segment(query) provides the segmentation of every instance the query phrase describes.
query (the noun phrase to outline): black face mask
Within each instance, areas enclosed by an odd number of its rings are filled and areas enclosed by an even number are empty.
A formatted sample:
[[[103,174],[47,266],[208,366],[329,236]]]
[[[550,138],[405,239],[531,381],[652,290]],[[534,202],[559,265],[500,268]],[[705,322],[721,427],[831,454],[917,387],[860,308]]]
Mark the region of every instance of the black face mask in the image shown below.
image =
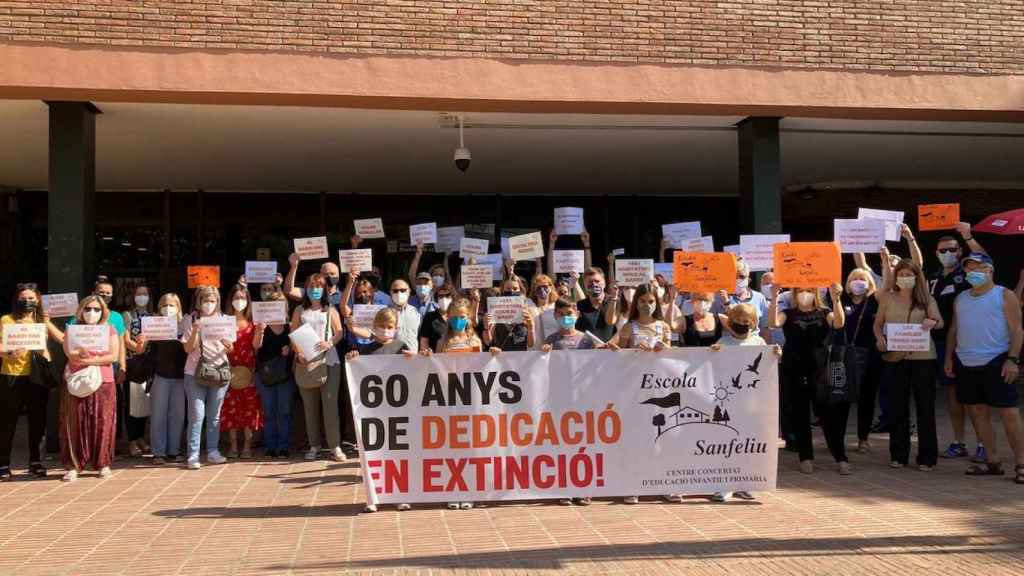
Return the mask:
[[[37,306],[37,301],[19,299],[16,303],[19,311],[24,312],[31,312],[35,310]]]
[[[339,278],[335,276],[327,275],[329,276],[325,276],[325,282],[328,287],[332,288],[337,286],[339,282]]]
[[[366,304],[370,303],[370,297],[367,295],[361,295],[359,296],[358,296],[354,299],[356,303],[362,304]]]
[[[109,305],[112,299],[112,295],[96,295],[103,300],[105,304]]]
[[[750,331],[752,327],[748,324],[732,324],[731,327],[733,332],[738,336],[746,336]]]

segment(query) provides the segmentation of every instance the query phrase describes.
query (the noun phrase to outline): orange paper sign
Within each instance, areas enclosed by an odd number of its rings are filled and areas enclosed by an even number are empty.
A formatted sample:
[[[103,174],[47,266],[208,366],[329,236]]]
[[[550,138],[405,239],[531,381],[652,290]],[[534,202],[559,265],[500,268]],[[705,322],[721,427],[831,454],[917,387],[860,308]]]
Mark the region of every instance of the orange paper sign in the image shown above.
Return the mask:
[[[823,288],[841,282],[841,257],[839,244],[831,242],[798,242],[775,244],[773,248],[773,266],[775,277],[775,285],[790,288]]]
[[[930,205],[918,205],[918,227],[919,231],[941,230],[955,229],[960,220],[960,208],[959,204],[934,204]]]
[[[187,266],[188,289],[196,288],[202,286],[220,287],[220,275],[219,266]]]
[[[714,292],[720,290],[734,291],[736,284],[736,258],[734,254],[728,253],[703,252],[699,253],[676,251],[673,258],[674,282],[678,290],[686,292]]]

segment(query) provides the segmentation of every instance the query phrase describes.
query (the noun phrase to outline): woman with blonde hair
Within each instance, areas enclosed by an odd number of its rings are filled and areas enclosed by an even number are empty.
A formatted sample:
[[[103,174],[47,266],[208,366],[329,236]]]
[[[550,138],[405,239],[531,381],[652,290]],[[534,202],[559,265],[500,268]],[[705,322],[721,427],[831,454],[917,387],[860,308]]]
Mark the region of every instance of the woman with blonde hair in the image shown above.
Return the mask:
[[[857,402],[857,418],[858,452],[864,453],[870,450],[869,436],[874,416],[874,408],[879,389],[879,378],[881,370],[881,359],[877,349],[873,327],[879,306],[876,295],[877,289],[873,275],[868,269],[856,268],[847,275],[844,293],[840,299],[843,306],[846,320],[842,334],[838,334],[836,343],[855,347],[857,358],[864,363],[856,367],[860,377],[860,386]],[[882,402],[887,408],[887,398]]]
[[[152,342],[156,361],[150,392],[151,403],[150,436],[154,465],[163,465],[167,460],[182,461],[181,448],[181,439],[186,413],[186,397],[184,383],[184,369],[187,356],[180,338],[184,329],[182,308],[180,298],[175,293],[166,293],[160,297],[156,310],[157,315],[174,319],[177,327],[176,339]]]
[[[107,323],[110,313],[103,298],[96,295],[89,295],[80,302],[75,315],[76,324],[88,326],[105,326],[109,341],[104,352],[75,348],[70,348],[70,338],[65,338],[64,351],[69,361],[64,375],[66,380],[91,380],[98,376],[99,386],[95,391],[83,397],[72,395],[66,385],[62,391],[62,406],[60,422],[62,463],[67,471],[63,479],[67,482],[75,481],[82,470],[90,469],[98,471],[101,478],[108,478],[112,475],[110,466],[113,461],[116,438],[116,395],[113,365],[119,357],[122,340],[113,326]],[[98,369],[98,375],[89,375],[93,368]]]

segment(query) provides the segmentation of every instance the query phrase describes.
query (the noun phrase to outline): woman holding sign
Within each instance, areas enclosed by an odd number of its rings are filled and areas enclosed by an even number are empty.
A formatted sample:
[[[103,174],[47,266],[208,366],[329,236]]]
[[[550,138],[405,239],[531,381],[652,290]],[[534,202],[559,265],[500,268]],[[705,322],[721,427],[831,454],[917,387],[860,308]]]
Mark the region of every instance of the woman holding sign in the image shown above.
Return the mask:
[[[555,317],[555,303],[558,299],[558,294],[555,288],[554,282],[551,277],[545,274],[536,274],[532,280],[530,290],[530,298],[532,305],[530,309],[535,327],[534,341],[538,348],[548,336],[558,333],[559,327]]]
[[[248,291],[244,286],[235,285],[230,292],[228,300],[231,304],[231,310],[225,310],[225,314],[233,315],[236,321],[236,337],[232,352],[227,356],[232,368],[232,382],[227,391],[221,413],[221,428],[229,432],[229,458],[252,458],[252,443],[253,431],[263,428],[263,416],[259,394],[253,382],[253,375],[255,367],[255,353],[258,347],[254,343],[256,328],[252,322],[251,303]],[[238,430],[243,431],[243,446],[241,452],[238,451]]]
[[[917,414],[918,448],[917,465],[921,471],[931,471],[937,463],[938,452],[935,416],[935,369],[936,349],[930,333],[933,328],[943,328],[943,322],[937,303],[929,292],[929,287],[920,267],[912,261],[902,259],[894,268],[895,285],[890,292],[879,292],[879,307],[874,324],[874,331],[878,350],[883,353],[882,378],[888,387],[890,418],[890,467],[903,468],[909,463],[910,449],[909,402],[913,394]]]
[[[128,442],[128,449],[131,456],[137,458],[149,449],[144,438],[148,418],[132,416],[131,411],[133,400],[137,402],[139,396],[145,397],[145,391],[152,379],[152,351],[142,332],[142,318],[151,315],[150,290],[142,284],[135,288],[133,299],[134,308],[122,314],[126,330],[124,334],[124,344],[126,348],[126,381],[119,388],[119,415],[125,419],[125,429]]]
[[[48,350],[32,351],[22,348],[12,347],[2,351],[2,367],[0,371],[0,482],[11,479],[10,458],[19,413],[22,407],[26,407],[29,425],[29,474],[35,477],[46,477],[46,470],[41,461],[39,446],[45,432],[48,392],[43,378],[47,375],[33,372],[34,365],[40,372],[49,367],[50,357]],[[0,325],[5,327],[26,324],[46,325],[41,339],[47,343],[52,339],[63,343],[63,333],[51,323],[42,306],[42,298],[34,283],[17,285],[12,304],[12,313],[0,317]]]
[[[103,298],[92,294],[82,300],[75,315],[76,323],[91,326],[106,325],[109,341],[104,352],[69,347],[69,339],[64,342],[64,350],[69,362],[64,374],[66,379],[77,378],[82,372],[94,367],[98,368],[100,385],[95,391],[84,397],[75,396],[69,393],[67,388],[63,389],[60,423],[62,463],[67,471],[62,480],[69,482],[75,481],[82,470],[88,469],[97,470],[101,478],[111,477],[110,467],[114,456],[116,429],[116,396],[113,367],[120,355],[121,339],[113,325],[107,324],[110,313]]]
[[[263,438],[266,458],[280,458],[285,459],[290,457],[291,410],[294,393],[296,388],[292,374],[291,356],[292,352],[289,336],[289,327],[287,323],[267,324],[257,323],[253,344],[257,351],[254,381],[261,400],[264,419]],[[285,294],[279,290],[261,292],[262,300],[266,302],[280,302],[287,312]]]
[[[158,303],[158,311],[161,316],[173,319],[176,325],[175,331],[167,336],[167,340],[152,341],[155,351],[156,364],[150,394],[151,402],[150,435],[154,465],[164,465],[167,459],[181,461],[181,437],[186,415],[186,396],[184,386],[184,368],[187,356],[180,338],[182,334],[182,307],[179,297],[172,293],[163,294]]]

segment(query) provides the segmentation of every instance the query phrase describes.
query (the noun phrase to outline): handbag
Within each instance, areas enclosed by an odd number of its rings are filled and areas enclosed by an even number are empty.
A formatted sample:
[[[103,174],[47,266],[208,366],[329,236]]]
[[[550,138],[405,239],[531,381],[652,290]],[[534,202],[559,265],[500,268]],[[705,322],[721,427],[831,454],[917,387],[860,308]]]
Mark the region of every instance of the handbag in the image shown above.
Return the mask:
[[[31,354],[31,370],[29,376],[29,381],[36,385],[48,390],[55,389],[60,383],[56,369],[52,361],[48,359],[39,351],[33,351]]]
[[[868,349],[851,345],[847,338],[846,331],[842,329],[843,337],[843,345],[831,345],[836,330],[832,329],[829,338],[829,342],[821,352],[816,350],[816,359],[820,359],[818,375],[815,384],[815,400],[822,405],[857,402],[861,385],[867,366],[869,355]],[[859,316],[853,339],[856,343],[864,313]]]
[[[156,359],[150,350],[141,354],[137,354],[127,359],[126,364],[125,376],[128,381],[142,383],[149,382],[154,376],[156,364]]]
[[[133,381],[129,381],[129,415],[135,418],[147,418],[152,414],[150,394],[148,392],[146,383]]]
[[[196,371],[195,376],[198,383],[204,386],[212,388],[218,388],[226,386],[231,382],[231,371],[230,366],[226,358],[221,362],[215,364],[206,361],[202,343],[200,343],[199,358],[199,364]]]
[[[329,350],[325,350],[315,358],[308,360],[304,366],[298,363],[295,364],[295,376],[297,387],[305,389],[316,389],[322,387],[327,383],[328,371],[326,363]],[[325,312],[326,316],[324,341],[330,342],[330,316],[329,312]]]
[[[231,368],[231,376],[230,385],[232,389],[241,390],[253,386],[253,373],[248,367],[242,366],[236,366]]]
[[[69,366],[65,371],[65,379],[68,392],[72,395],[79,398],[85,398],[96,392],[102,386],[102,375],[99,366],[85,366],[73,372]]]
[[[266,387],[271,387],[286,382],[290,375],[288,369],[287,359],[283,356],[278,356],[269,361],[257,364],[257,374],[259,375],[261,384]]]

